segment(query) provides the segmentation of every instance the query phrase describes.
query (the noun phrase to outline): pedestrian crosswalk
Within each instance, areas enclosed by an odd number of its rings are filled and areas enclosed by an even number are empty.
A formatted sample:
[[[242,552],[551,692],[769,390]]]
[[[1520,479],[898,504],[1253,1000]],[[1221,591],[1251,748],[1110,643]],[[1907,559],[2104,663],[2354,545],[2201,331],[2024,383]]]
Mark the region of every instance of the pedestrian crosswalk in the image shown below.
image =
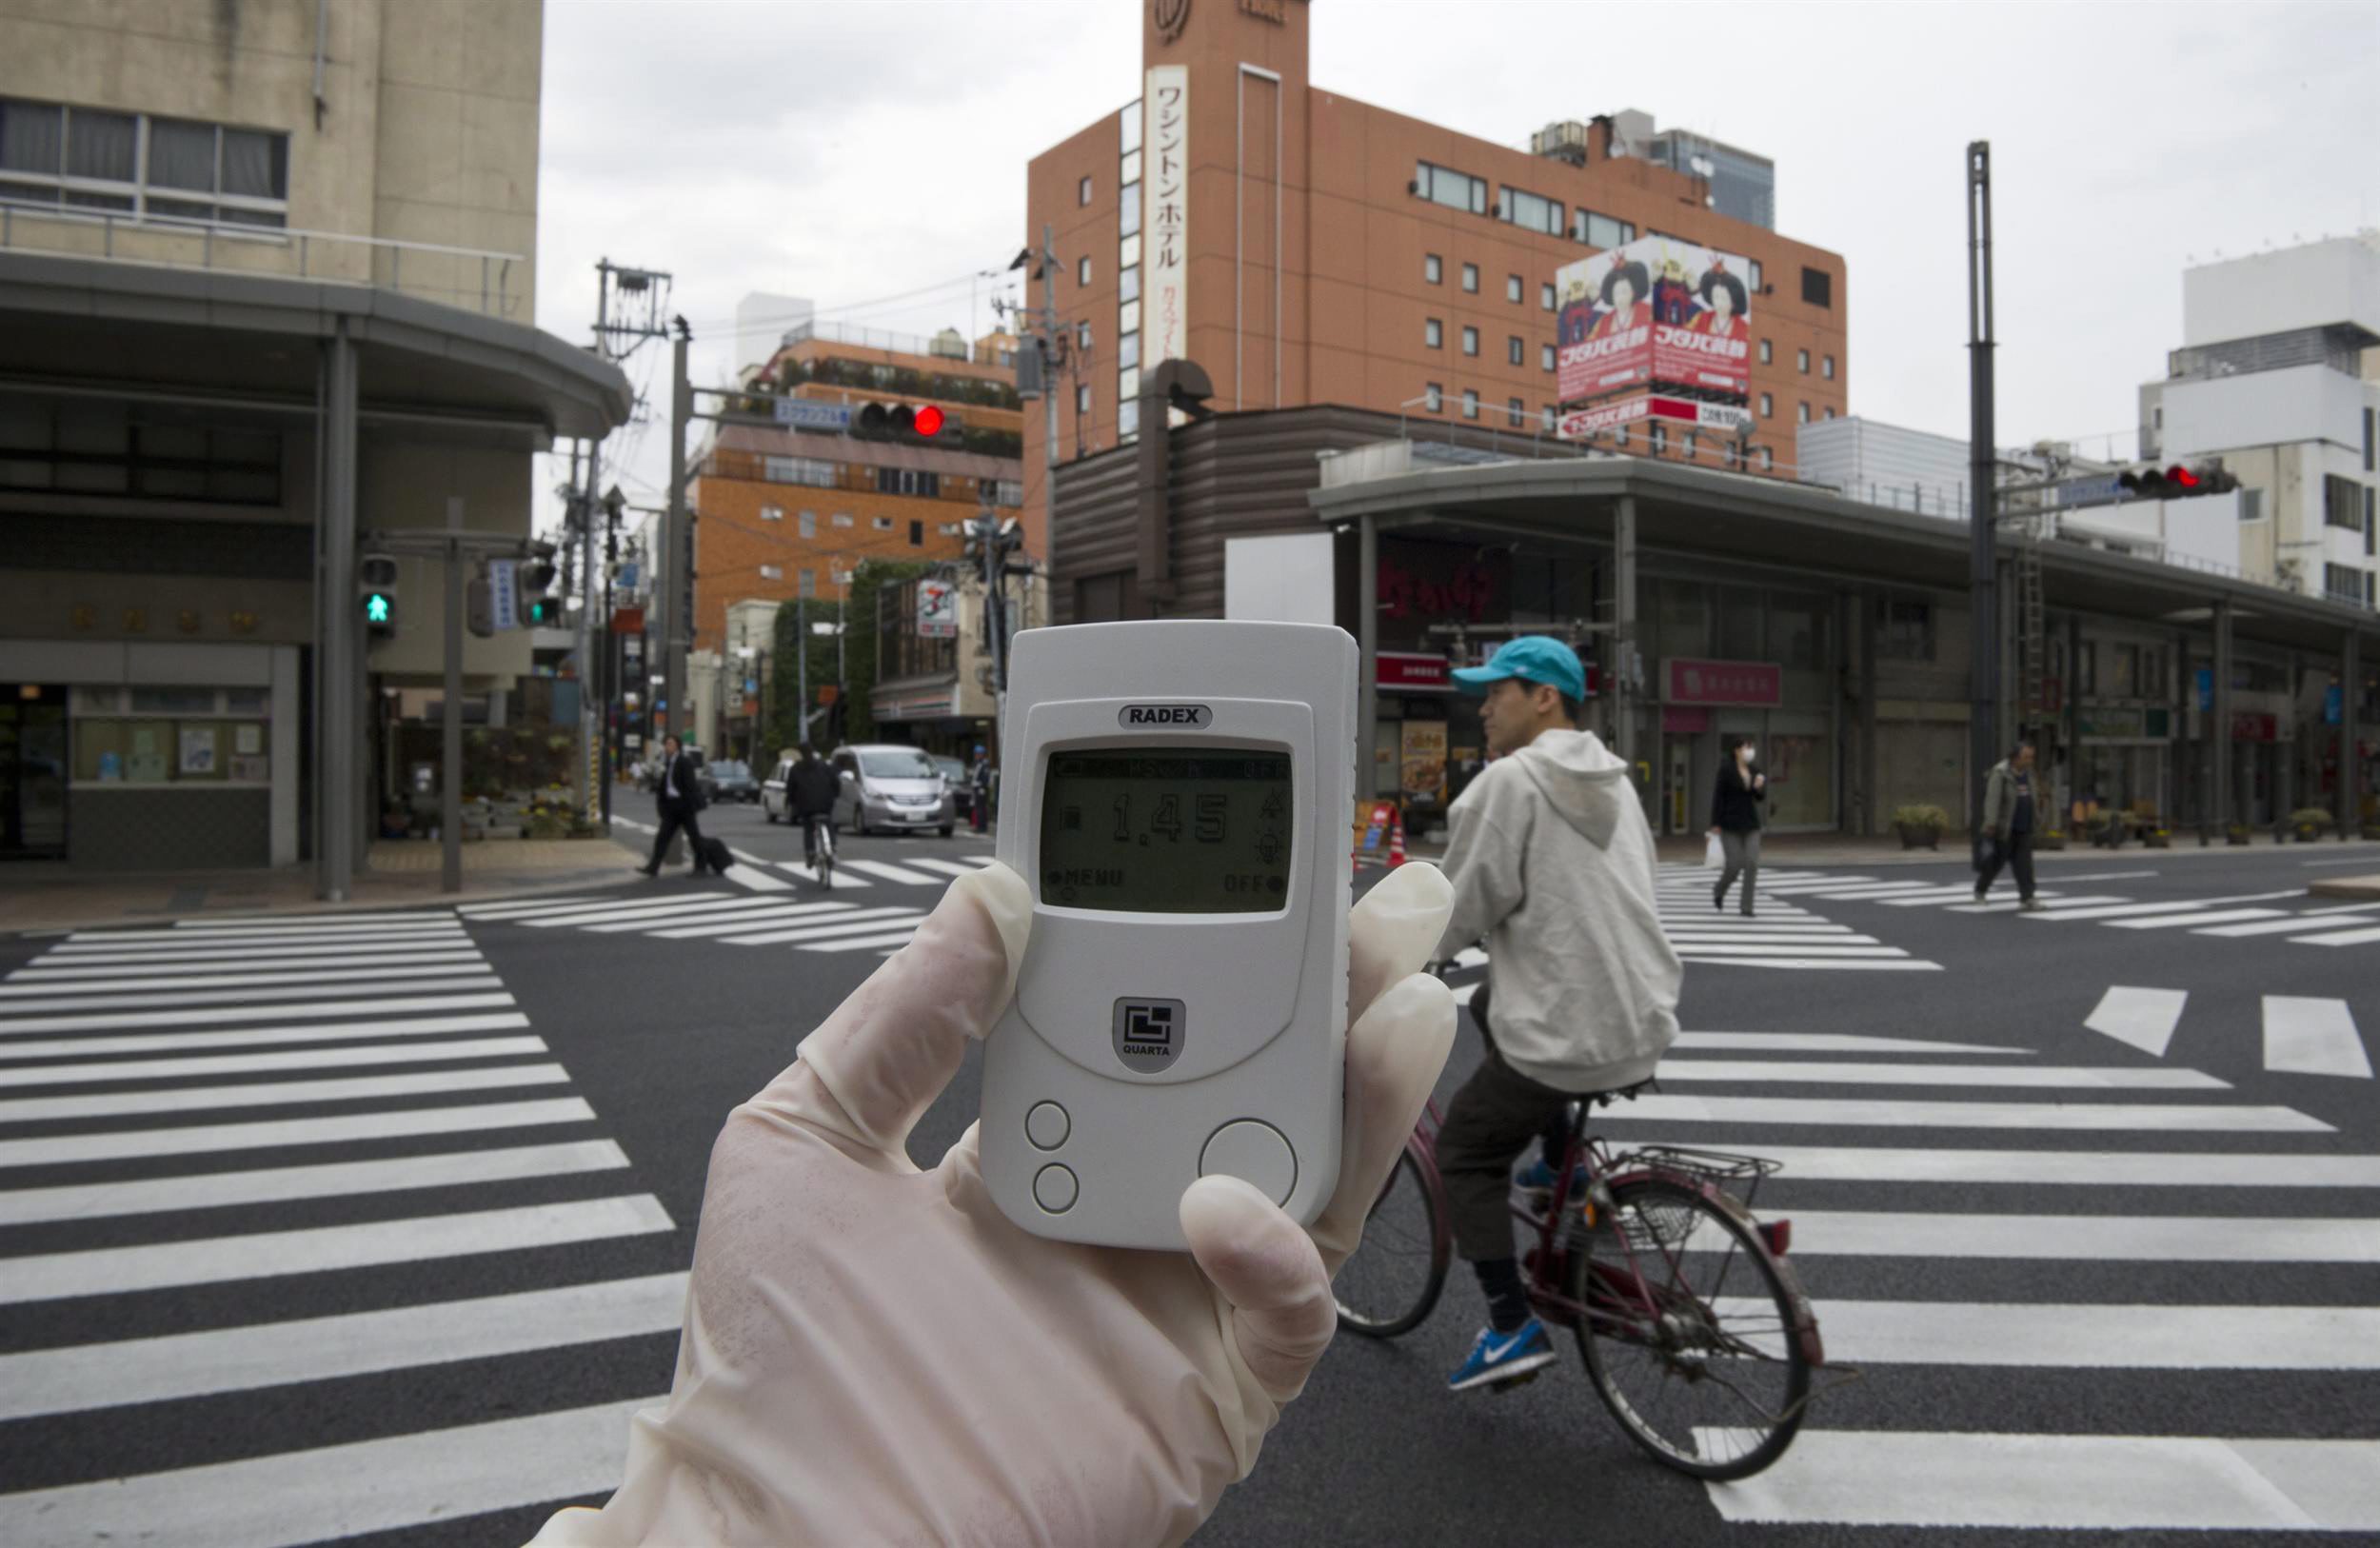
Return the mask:
[[[2065,890],[2045,885],[2035,895],[2042,908],[2020,915],[2029,925],[2092,923],[2132,932],[2174,931],[2220,939],[2280,937],[2291,943],[2338,948],[2380,943],[2380,902],[2317,904],[2301,887],[2201,898],[2143,900],[2099,889],[2105,883],[2155,875],[2155,871],[2119,871],[2054,877]],[[1781,868],[1761,874],[1760,897],[1787,901],[1856,903],[1893,908],[1937,908],[1959,914],[2018,914],[2021,907],[2006,877],[1984,903],[1975,903],[1972,881],[1889,881],[1864,875]],[[1709,878],[1708,871],[1680,866],[1670,869],[1678,875]]]
[[[2260,999],[2262,1066],[2270,1072],[2371,1080],[2373,1067],[2349,1002],[2337,998],[2265,995]],[[2191,995],[2186,990],[2129,985],[2110,985],[2084,1023],[2088,1028],[2136,1048],[2155,1059],[2165,1057],[2183,1020]]]
[[[553,1504],[600,1493],[618,1480],[632,1402],[666,1386],[684,1294],[685,1233],[635,1170],[454,914],[426,911],[218,922],[68,934],[0,982],[0,1540],[13,1547],[131,1540],[265,1548]],[[541,1356],[593,1373],[554,1390],[549,1373],[525,1380]],[[535,1413],[549,1389],[575,1406]]]
[[[1784,1163],[1757,1198],[1762,1219],[1792,1221],[1791,1255],[1814,1301],[1830,1360],[1864,1369],[1869,1379],[1823,1394],[1784,1459],[1749,1480],[1704,1486],[1724,1521],[1776,1526],[1884,1528],[1879,1542],[2000,1540],[1991,1533],[2213,1528],[2380,1533],[2380,1451],[2364,1418],[2380,1399],[2380,1318],[2370,1290],[2380,1255],[2380,1161],[2369,1139],[2311,1112],[2242,1092],[2211,1072],[2146,1062],[2104,1068],[2012,1048],[1979,1061],[1973,1045],[1837,1034],[1687,1032],[1662,1065],[1659,1092],[1599,1113],[1597,1129],[1616,1144],[1663,1143],[1748,1151]],[[2284,1015],[2284,1046],[2335,1050],[2335,1014]],[[1895,1078],[1903,1090],[1890,1096],[1845,1098]],[[1764,1038],[1755,1062],[1723,1039]]]
[[[1774,897],[1764,876],[1751,916],[1740,913],[1740,893],[1731,894],[1724,908],[1714,908],[1715,873],[1697,866],[1667,865],[1656,875],[1656,900],[1663,930],[1682,960],[1689,963],[1756,968],[1849,971],[1935,971],[1941,965],[1820,916],[1792,899]]]

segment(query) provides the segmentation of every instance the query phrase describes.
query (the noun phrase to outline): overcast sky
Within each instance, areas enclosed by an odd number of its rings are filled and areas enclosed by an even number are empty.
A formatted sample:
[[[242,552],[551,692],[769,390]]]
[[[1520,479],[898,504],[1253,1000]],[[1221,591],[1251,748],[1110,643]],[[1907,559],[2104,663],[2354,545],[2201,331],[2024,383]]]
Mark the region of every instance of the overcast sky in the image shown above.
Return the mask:
[[[2362,0],[2290,4],[1994,3],[1588,5],[1577,0],[1312,0],[1312,80],[1339,93],[1511,145],[1549,121],[1634,108],[1773,158],[1780,232],[1843,253],[1849,273],[1851,412],[1958,436],[1968,428],[1962,148],[1990,139],[1995,178],[2000,442],[2071,439],[2130,456],[2137,389],[2179,341],[2182,268],[2380,222],[2380,7]],[[989,299],[1021,239],[1028,158],[1139,93],[1140,4],[1121,0],[546,0],[538,322],[574,343],[588,338],[598,257],[673,271],[676,308],[695,326],[694,380],[726,381],[736,302],[754,289],[807,296],[839,320],[919,333],[989,328]],[[657,419],[612,438],[632,503],[658,504],[666,480],[667,347],[655,342],[625,365]]]

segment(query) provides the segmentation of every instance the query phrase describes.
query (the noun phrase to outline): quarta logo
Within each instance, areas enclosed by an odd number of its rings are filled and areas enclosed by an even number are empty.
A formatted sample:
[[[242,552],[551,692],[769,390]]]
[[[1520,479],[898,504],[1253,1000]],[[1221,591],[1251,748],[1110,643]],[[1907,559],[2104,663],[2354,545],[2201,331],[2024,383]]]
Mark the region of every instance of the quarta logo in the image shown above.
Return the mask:
[[[1186,26],[1191,7],[1191,0],[1153,0],[1152,16],[1161,45],[1169,45],[1179,39]]]
[[[1204,728],[1212,723],[1212,710],[1205,705],[1130,705],[1120,710],[1120,724],[1126,728]]]

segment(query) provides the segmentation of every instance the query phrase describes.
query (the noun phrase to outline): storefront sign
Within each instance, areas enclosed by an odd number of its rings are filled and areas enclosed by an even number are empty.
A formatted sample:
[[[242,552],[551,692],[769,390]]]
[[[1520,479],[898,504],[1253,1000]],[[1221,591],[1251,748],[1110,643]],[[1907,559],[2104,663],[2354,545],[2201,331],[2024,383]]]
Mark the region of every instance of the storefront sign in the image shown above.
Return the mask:
[[[1596,397],[1644,382],[1660,381],[1741,396],[1749,387],[1749,264],[1742,259],[1662,236],[1650,236],[1557,268],[1555,281],[1560,305],[1557,327],[1557,387],[1564,402]]]
[[[1447,764],[1447,724],[1442,721],[1406,720],[1400,725],[1401,789],[1407,802],[1418,801],[1438,804],[1444,803]]]
[[[957,632],[956,606],[957,589],[954,583],[936,580],[921,580],[916,583],[916,632],[919,637],[955,639]]]
[[[2077,735],[2083,739],[2138,739],[2146,735],[2146,718],[2143,709],[2100,707],[2079,712],[2077,720]]]
[[[1624,401],[1563,414],[1557,422],[1557,439],[1567,441],[1587,440],[1600,432],[1616,428],[1649,417],[1651,398],[1640,395]]]
[[[642,607],[616,607],[612,616],[612,628],[615,634],[641,637],[645,630],[645,615]],[[642,649],[641,638],[625,640],[629,655],[641,655]]]
[[[1666,702],[1672,704],[1777,707],[1782,705],[1782,668],[1773,664],[1670,658],[1666,663]]]
[[[1378,567],[1378,598],[1381,618],[1393,621],[1415,617],[1473,623],[1484,622],[1497,599],[1496,574],[1485,566],[1477,564],[1445,565],[1419,571],[1394,558],[1382,555]]]
[[[1153,66],[1146,73],[1143,98],[1145,164],[1141,186],[1144,261],[1143,367],[1186,355],[1187,281],[1187,67],[1179,65]]]
[[[913,721],[948,718],[956,715],[957,684],[872,697],[874,719],[881,721]]]
[[[1739,406],[1686,399],[1648,392],[1561,416],[1557,423],[1557,439],[1574,441],[1590,439],[1597,434],[1645,420],[1656,420],[1693,429],[1735,433],[1749,428],[1753,422],[1749,409]]]
[[[791,397],[778,397],[774,404],[776,421],[781,426],[791,428],[838,432],[847,432],[851,420],[851,409],[848,406],[821,403]]]
[[[1445,691],[1453,686],[1450,665],[1445,657],[1416,653],[1382,651],[1378,653],[1376,670],[1377,686],[1407,691],[1419,690]]]

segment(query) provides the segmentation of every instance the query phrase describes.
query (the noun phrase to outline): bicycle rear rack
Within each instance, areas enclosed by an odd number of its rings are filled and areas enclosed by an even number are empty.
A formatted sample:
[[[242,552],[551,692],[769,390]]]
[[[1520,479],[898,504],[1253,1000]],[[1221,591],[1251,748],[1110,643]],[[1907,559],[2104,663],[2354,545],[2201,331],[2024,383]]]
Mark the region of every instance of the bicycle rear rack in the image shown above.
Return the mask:
[[[1639,1167],[1656,1173],[1678,1176],[1736,1195],[1747,1210],[1752,1208],[1763,1180],[1783,1169],[1783,1163],[1769,1159],[1734,1153],[1668,1145],[1647,1145],[1615,1156],[1610,1170],[1616,1172]]]

